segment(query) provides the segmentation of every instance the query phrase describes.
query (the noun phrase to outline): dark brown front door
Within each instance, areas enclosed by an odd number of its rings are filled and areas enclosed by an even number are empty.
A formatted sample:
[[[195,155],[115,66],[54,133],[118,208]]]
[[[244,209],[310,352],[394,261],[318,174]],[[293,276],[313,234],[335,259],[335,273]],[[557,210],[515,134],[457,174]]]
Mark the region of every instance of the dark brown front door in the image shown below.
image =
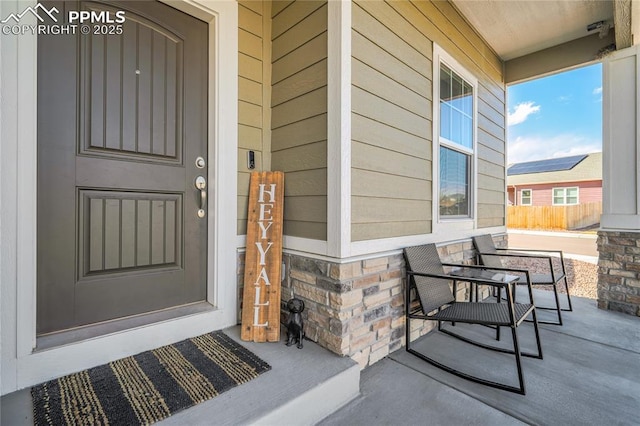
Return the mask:
[[[206,299],[207,219],[197,215],[203,201],[194,184],[197,176],[208,177],[208,169],[196,166],[197,157],[207,158],[207,91],[208,25],[157,1],[121,1],[117,2],[52,2],[65,17],[71,9],[104,12],[126,11],[121,34],[96,34],[94,25],[87,34],[38,36],[38,242],[37,333],[42,334],[177,306]]]

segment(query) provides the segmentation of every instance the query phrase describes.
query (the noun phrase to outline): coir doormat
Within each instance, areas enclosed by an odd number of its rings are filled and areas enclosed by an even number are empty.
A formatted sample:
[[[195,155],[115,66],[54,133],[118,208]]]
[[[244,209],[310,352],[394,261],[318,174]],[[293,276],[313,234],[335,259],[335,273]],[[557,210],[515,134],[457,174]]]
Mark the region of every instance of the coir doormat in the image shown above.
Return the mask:
[[[267,363],[223,333],[218,331],[145,352],[35,386],[31,390],[34,408],[34,425],[147,425],[163,419],[181,410],[212,398],[238,385],[249,381],[271,368]]]

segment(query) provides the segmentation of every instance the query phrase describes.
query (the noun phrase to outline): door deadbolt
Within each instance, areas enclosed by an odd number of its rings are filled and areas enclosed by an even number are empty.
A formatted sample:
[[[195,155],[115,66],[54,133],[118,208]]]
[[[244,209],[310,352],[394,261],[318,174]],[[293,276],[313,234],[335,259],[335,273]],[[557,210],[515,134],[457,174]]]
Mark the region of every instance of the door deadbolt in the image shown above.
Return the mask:
[[[202,169],[206,166],[206,162],[204,158],[200,156],[196,158],[195,163],[195,164],[197,168]]]

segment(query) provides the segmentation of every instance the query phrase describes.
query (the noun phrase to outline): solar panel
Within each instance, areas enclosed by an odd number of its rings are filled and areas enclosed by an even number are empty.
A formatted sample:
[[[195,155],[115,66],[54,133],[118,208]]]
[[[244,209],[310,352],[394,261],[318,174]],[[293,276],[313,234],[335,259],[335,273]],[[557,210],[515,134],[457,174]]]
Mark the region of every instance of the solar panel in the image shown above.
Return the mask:
[[[581,155],[566,157],[534,161],[515,164],[508,168],[507,173],[510,176],[515,175],[537,173],[570,170],[587,157],[586,153],[585,155]]]

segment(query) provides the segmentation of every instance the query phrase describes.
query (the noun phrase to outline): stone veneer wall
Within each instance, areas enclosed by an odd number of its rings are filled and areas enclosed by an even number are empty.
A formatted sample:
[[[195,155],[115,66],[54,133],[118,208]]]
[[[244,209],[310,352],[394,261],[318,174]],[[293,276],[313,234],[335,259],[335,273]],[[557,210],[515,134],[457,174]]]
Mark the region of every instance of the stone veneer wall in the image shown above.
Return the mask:
[[[640,233],[599,231],[597,241],[599,254],[597,295],[599,308],[622,312],[633,315],[640,316]]]
[[[305,301],[304,319],[306,336],[311,340],[339,355],[352,357],[363,368],[372,364],[405,345],[404,287],[405,283],[404,259],[402,253],[395,254],[347,263],[338,263],[284,253],[283,258],[286,273],[282,285],[282,322],[286,322],[287,314],[285,302],[295,296]],[[465,263],[470,264],[475,263],[475,252],[471,240],[441,245],[438,249],[443,262]],[[413,321],[411,335],[412,340],[427,333],[436,325],[434,321]],[[240,254],[238,261],[239,299],[242,295],[242,280],[244,255]],[[493,237],[499,247],[506,247],[506,235]],[[459,286],[458,297],[466,297],[467,286]]]

